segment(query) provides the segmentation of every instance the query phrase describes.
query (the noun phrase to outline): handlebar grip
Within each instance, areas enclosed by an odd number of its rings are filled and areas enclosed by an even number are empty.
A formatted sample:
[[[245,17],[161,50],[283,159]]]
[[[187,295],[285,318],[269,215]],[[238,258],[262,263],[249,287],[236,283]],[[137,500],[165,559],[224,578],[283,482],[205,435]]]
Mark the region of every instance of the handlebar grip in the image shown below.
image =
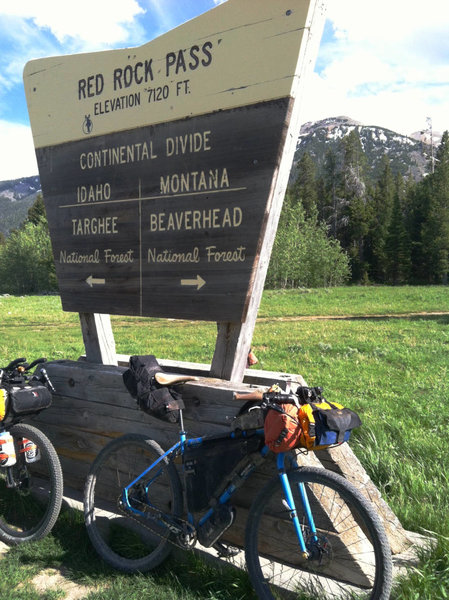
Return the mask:
[[[17,364],[24,363],[26,362],[26,358],[18,358],[8,363],[10,364],[3,369],[6,371],[12,370]]]
[[[34,366],[47,362],[47,358],[42,357],[35,360],[28,366],[27,370],[29,370],[33,368]]]
[[[256,401],[263,400],[263,398],[264,390],[262,390],[258,389],[250,392],[245,392],[241,393],[237,392],[234,392],[233,397],[234,400],[243,401],[250,401],[254,400]]]

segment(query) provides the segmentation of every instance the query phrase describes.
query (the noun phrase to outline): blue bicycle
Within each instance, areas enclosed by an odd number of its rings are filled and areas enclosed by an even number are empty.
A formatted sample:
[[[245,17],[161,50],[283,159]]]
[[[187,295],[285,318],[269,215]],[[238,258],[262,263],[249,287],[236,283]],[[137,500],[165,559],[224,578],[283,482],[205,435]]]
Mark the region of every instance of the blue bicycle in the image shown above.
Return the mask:
[[[127,434],[112,441],[103,448],[93,463],[86,482],[84,503],[85,519],[90,540],[101,557],[115,568],[129,572],[144,572],[157,567],[174,548],[214,548],[219,554],[235,562],[242,552],[238,542],[242,538],[241,531],[245,528],[244,553],[248,572],[255,591],[260,599],[289,598],[361,598],[388,600],[393,579],[390,547],[382,525],[372,506],[358,490],[344,478],[323,468],[298,467],[294,452],[277,454],[275,461],[266,460],[271,454],[264,442],[263,428],[237,429],[219,434],[189,439],[184,429],[181,409],[179,441],[165,452],[157,442],[139,434]],[[264,487],[256,494],[249,511],[236,512],[231,503],[233,496],[256,469],[270,475]],[[254,394],[234,394],[239,399],[249,400],[262,397]]]

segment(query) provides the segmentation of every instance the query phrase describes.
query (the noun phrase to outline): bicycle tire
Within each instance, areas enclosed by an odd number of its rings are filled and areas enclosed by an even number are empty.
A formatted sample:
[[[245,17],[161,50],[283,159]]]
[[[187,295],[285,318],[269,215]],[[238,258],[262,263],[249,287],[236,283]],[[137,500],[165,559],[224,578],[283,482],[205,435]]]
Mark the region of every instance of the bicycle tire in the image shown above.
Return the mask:
[[[141,434],[127,434],[108,443],[98,455],[93,463],[87,478],[84,493],[84,514],[88,535],[98,554],[109,564],[119,570],[131,573],[149,571],[163,562],[172,549],[172,535],[166,527],[149,518],[129,515],[120,504],[123,488],[130,483],[164,453],[160,446],[154,441]],[[183,504],[181,483],[174,464],[165,457],[158,467],[149,472],[148,477],[152,486],[150,495],[146,495],[141,484],[131,488],[129,496],[135,507],[151,516],[158,510],[176,516],[181,516]]]
[[[374,600],[387,600],[390,596],[392,581],[392,564],[390,546],[382,524],[373,507],[355,487],[341,476],[321,468],[305,467],[287,472],[294,497],[298,515],[308,551],[312,553],[312,558],[304,559],[300,554],[296,535],[278,476],[268,482],[257,496],[250,509],[245,536],[245,549],[248,572],[254,588],[261,600],[271,600],[285,597],[302,599],[359,598]],[[305,485],[319,535],[319,544],[315,545],[306,524],[298,490],[299,482]]]
[[[8,466],[0,468],[0,540],[11,545],[37,540],[46,536],[52,529],[59,515],[63,494],[63,476],[58,456],[50,440],[36,427],[23,423],[19,423],[10,427],[9,431],[14,440],[17,461],[15,465],[9,468],[16,487],[11,488],[6,486]],[[39,459],[35,462],[27,462],[21,441],[24,437],[36,445]]]

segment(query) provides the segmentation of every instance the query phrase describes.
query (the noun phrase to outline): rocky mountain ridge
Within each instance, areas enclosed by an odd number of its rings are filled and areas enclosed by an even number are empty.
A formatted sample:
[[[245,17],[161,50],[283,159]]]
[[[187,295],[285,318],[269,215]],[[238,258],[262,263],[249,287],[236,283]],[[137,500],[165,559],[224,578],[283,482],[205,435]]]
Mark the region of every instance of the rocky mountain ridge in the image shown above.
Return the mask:
[[[435,150],[441,139],[441,134],[434,133],[431,140],[429,132],[423,131],[407,136],[376,125],[365,125],[348,117],[340,116],[304,124],[301,128],[295,155],[295,163],[299,160],[304,153],[308,152],[316,162],[319,172],[324,168],[326,153],[329,148],[338,155],[341,149],[341,141],[356,128],[362,147],[367,159],[368,171],[367,175],[373,182],[377,180],[381,172],[383,156],[388,155],[393,173],[399,173],[405,177],[412,177],[415,181],[419,181],[429,172],[432,149],[431,141]]]
[[[319,171],[324,168],[326,152],[329,148],[338,155],[341,145],[341,141],[356,128],[368,163],[368,175],[372,181],[376,181],[381,172],[383,155],[388,155],[393,173],[400,173],[405,177],[411,177],[416,181],[422,179],[429,171],[432,150],[430,136],[427,131],[417,132],[408,137],[382,127],[371,125],[365,125],[346,116],[340,116],[313,122],[305,123],[301,128],[295,155],[295,163],[306,151],[310,154],[316,163]],[[441,138],[440,134],[434,133],[432,137],[434,149],[438,145]]]
[[[41,192],[40,179],[39,175],[12,180],[0,181],[0,232],[6,236],[14,229],[20,226],[26,217],[28,210],[34,202],[38,193]]]

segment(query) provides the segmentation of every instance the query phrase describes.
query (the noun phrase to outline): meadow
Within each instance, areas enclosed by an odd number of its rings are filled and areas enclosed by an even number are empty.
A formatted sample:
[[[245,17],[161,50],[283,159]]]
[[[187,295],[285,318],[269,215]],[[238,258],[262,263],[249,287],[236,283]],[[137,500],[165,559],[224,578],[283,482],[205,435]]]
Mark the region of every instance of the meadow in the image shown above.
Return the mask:
[[[265,291],[253,339],[253,349],[259,361],[258,368],[302,374],[308,384],[323,386],[326,397],[355,409],[362,416],[363,426],[353,434],[351,446],[405,528],[433,536],[437,542],[432,550],[423,554],[420,565],[396,583],[392,600],[436,600],[449,598],[449,544],[447,444],[449,437],[449,287],[386,287],[382,286],[280,291]],[[66,511],[48,538],[32,546],[13,548],[2,561],[0,573],[0,597],[50,600],[65,597],[51,592],[36,592],[29,583],[33,573],[50,566],[63,568],[75,581],[100,587],[89,594],[89,600],[139,598],[201,600],[253,598],[246,576],[221,575],[190,557],[185,564],[170,564],[147,576],[123,576],[105,567],[90,548],[80,516]],[[62,312],[59,296],[20,297],[0,296],[0,366],[17,356],[77,359],[84,351],[78,314]],[[113,316],[112,323],[118,354],[154,354],[163,358],[209,363],[213,355],[216,333],[215,323]]]

